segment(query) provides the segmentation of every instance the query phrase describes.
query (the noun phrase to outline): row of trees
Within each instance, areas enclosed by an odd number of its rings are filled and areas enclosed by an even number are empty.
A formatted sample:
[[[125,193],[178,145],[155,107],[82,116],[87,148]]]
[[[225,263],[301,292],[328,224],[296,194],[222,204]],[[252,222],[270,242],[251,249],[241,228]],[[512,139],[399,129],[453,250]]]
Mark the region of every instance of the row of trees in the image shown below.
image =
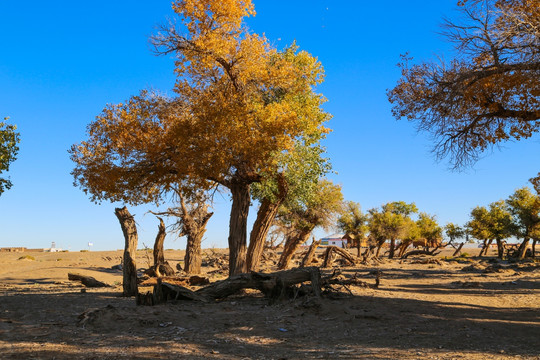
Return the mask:
[[[388,257],[403,256],[410,245],[419,246],[426,248],[439,246],[442,241],[443,228],[437,222],[435,216],[423,212],[419,213],[415,204],[399,201],[387,203],[379,208],[370,209],[366,214],[362,213],[359,204],[354,202],[346,202],[343,215],[339,217],[337,225],[339,229],[345,232],[346,236],[357,248],[357,256],[366,258],[373,255],[378,257],[384,244],[389,241],[389,248]],[[361,255],[361,249],[364,244],[366,249]],[[413,219],[414,214],[418,214],[417,218]]]
[[[504,241],[509,238],[514,237],[522,240],[518,250],[517,258],[521,259],[525,256],[529,243],[532,239],[532,256],[534,256],[536,243],[540,237],[540,197],[532,192],[529,188],[525,187],[517,190],[508,199],[490,203],[488,207],[478,206],[471,211],[471,219],[466,226],[468,233],[476,239],[482,241],[484,245],[481,251],[480,255],[485,254],[493,241],[497,244],[498,257],[503,259],[504,253]]]

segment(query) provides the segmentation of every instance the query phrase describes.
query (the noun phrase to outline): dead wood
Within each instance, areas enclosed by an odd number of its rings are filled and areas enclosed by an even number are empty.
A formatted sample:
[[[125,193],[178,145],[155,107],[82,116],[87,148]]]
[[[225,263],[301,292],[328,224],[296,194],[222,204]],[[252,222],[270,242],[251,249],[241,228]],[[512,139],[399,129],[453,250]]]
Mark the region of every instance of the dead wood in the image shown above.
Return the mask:
[[[120,223],[125,239],[125,244],[123,260],[123,296],[134,296],[138,293],[137,282],[136,253],[138,237],[135,220],[126,207],[121,208],[115,208],[115,213]]]
[[[81,283],[87,287],[110,287],[110,285],[97,280],[91,276],[87,276],[79,274],[72,273],[68,273],[68,279],[72,281],[80,281]]]
[[[197,286],[209,284],[209,278],[195,275],[193,276],[181,276],[183,277],[175,276],[170,276],[160,277],[161,280],[171,284],[183,286]],[[140,283],[139,286],[155,286],[158,282],[158,278],[148,278]]]
[[[169,283],[170,282],[158,278],[154,289],[152,301],[142,297],[136,301],[141,304],[156,304],[165,302],[171,300],[184,300],[207,301],[221,299],[235,294],[244,289],[255,289],[261,291],[264,295],[272,300],[278,300],[290,296],[294,296],[293,286],[299,284],[306,282],[311,282],[311,289],[316,296],[320,297],[320,272],[318,267],[308,267],[304,268],[299,268],[271,273],[264,273],[254,272],[235,275],[227,279],[215,282],[196,291],[193,291],[183,286]]]
[[[434,256],[440,253],[440,250],[438,253],[437,251],[440,247],[439,245],[432,250],[413,250],[406,253],[401,257],[401,259],[405,259],[410,256],[417,255],[423,255]]]
[[[308,266],[312,263],[314,255],[317,249],[321,242],[321,240],[316,241],[313,237],[313,241],[308,251],[305,255],[301,263],[300,267],[304,267]]]
[[[341,248],[334,246],[329,246],[326,251],[324,257],[323,268],[326,268],[331,267],[334,253],[336,253],[341,256],[351,264],[349,265],[354,265],[355,261],[354,257],[350,255],[347,251]]]

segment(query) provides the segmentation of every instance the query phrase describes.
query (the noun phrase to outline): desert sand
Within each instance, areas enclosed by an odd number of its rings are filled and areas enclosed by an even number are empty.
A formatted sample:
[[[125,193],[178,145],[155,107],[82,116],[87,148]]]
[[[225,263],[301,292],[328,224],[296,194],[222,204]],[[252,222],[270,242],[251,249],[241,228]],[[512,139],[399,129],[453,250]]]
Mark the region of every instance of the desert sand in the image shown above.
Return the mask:
[[[0,359],[540,359],[540,263],[530,260],[517,264],[501,263],[492,258],[448,258],[448,251],[441,253],[436,259],[420,257],[403,260],[385,260],[380,264],[359,265],[355,267],[339,266],[338,260],[334,268],[322,270],[326,275],[339,270],[344,277],[355,276],[373,285],[377,271],[382,273],[379,287],[351,286],[328,289],[321,299],[306,296],[271,304],[257,291],[249,291],[209,304],[187,301],[178,301],[155,306],[136,306],[134,298],[121,297],[122,272],[111,267],[121,263],[122,251],[104,252],[20,253],[0,253]],[[107,288],[86,288],[78,282],[68,281],[68,271],[91,276],[112,286]],[[206,250],[204,272],[213,281],[227,277],[225,271],[208,259],[213,252]],[[151,263],[151,253],[138,251],[137,266],[146,269]],[[183,259],[183,252],[167,250],[166,257],[173,267]],[[271,259],[266,262],[266,271],[276,270]]]

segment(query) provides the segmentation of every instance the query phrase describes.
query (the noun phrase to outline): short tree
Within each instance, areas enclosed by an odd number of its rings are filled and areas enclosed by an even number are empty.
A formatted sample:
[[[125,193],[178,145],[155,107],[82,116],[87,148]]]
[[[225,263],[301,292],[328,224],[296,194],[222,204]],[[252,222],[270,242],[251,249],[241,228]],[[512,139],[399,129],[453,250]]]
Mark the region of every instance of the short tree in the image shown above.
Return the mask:
[[[514,221],[516,226],[515,235],[523,240],[519,248],[518,258],[522,259],[525,255],[529,241],[533,237],[533,245],[537,242],[540,225],[540,197],[532,192],[529,188],[525,187],[516,190],[506,201],[510,212],[514,218]],[[535,246],[533,246],[533,253],[534,255],[534,250]]]
[[[367,220],[368,220],[367,215],[363,214],[359,203],[349,201],[345,203],[343,214],[338,219],[337,225],[340,230],[344,232],[347,237],[357,248],[357,256],[360,257],[361,253],[361,246],[368,230]]]

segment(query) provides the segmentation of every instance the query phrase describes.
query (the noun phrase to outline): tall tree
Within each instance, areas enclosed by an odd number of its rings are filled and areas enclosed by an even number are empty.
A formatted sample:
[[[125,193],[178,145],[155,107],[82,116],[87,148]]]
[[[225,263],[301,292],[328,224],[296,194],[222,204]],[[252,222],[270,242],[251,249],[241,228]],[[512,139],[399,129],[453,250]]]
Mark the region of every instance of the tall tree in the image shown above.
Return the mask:
[[[525,255],[529,241],[533,237],[534,246],[538,237],[536,236],[540,227],[540,197],[535,194],[534,195],[529,188],[525,187],[516,190],[506,201],[507,204],[517,226],[515,234],[518,238],[522,238],[523,240],[519,248],[519,254],[518,256],[521,260]]]
[[[109,105],[89,128],[90,140],[72,148],[72,158],[77,164],[74,173],[76,183],[95,198],[103,198],[136,201],[158,198],[164,189],[187,180],[204,188],[210,182],[217,183],[229,189],[232,199],[229,233],[229,275],[246,272],[247,220],[251,197],[251,185],[261,180],[263,173],[275,171],[278,164],[275,160],[275,153],[291,151],[298,141],[320,139],[329,131],[322,125],[330,117],[319,109],[326,99],[313,91],[314,87],[323,80],[323,70],[321,64],[307,52],[299,51],[295,45],[281,51],[272,48],[265,37],[251,33],[243,22],[244,18],[255,14],[251,0],[185,0],[173,2],[173,9],[180,19],[181,27],[173,25],[164,26],[152,40],[158,54],[175,54],[175,97],[171,99],[146,92],[132,98],[125,104]]]
[[[5,117],[3,121],[0,122],[0,174],[9,171],[10,164],[15,161],[19,150],[18,144],[20,141],[20,134],[16,131],[17,127],[6,122],[10,118]],[[0,196],[5,190],[9,190],[12,186],[12,183],[9,178],[0,177]]]
[[[530,137],[540,129],[540,7],[537,0],[468,0],[459,2],[463,16],[462,22],[444,21],[445,38],[455,44],[456,54],[450,61],[426,62],[411,66],[409,56],[404,56],[401,64],[402,76],[395,87],[388,91],[388,97],[393,106],[392,110],[395,117],[415,121],[419,130],[429,132],[434,138],[436,155],[440,158],[448,156],[455,167],[467,165],[475,161],[484,150],[508,140],[520,140]]]
[[[347,237],[357,246],[357,256],[360,257],[361,253],[361,245],[365,237],[368,230],[368,226],[367,223],[368,219],[367,215],[363,214],[359,203],[349,201],[345,203],[343,214],[338,219],[337,227],[344,232]]]
[[[278,265],[279,269],[286,269],[299,246],[307,241],[312,231],[317,227],[322,227],[326,229],[334,225],[338,214],[342,212],[343,198],[340,186],[334,184],[328,180],[322,179],[318,183],[313,192],[308,198],[300,199],[293,199],[295,200],[282,205],[278,219],[281,224],[286,230],[286,239],[283,252],[279,260]]]

